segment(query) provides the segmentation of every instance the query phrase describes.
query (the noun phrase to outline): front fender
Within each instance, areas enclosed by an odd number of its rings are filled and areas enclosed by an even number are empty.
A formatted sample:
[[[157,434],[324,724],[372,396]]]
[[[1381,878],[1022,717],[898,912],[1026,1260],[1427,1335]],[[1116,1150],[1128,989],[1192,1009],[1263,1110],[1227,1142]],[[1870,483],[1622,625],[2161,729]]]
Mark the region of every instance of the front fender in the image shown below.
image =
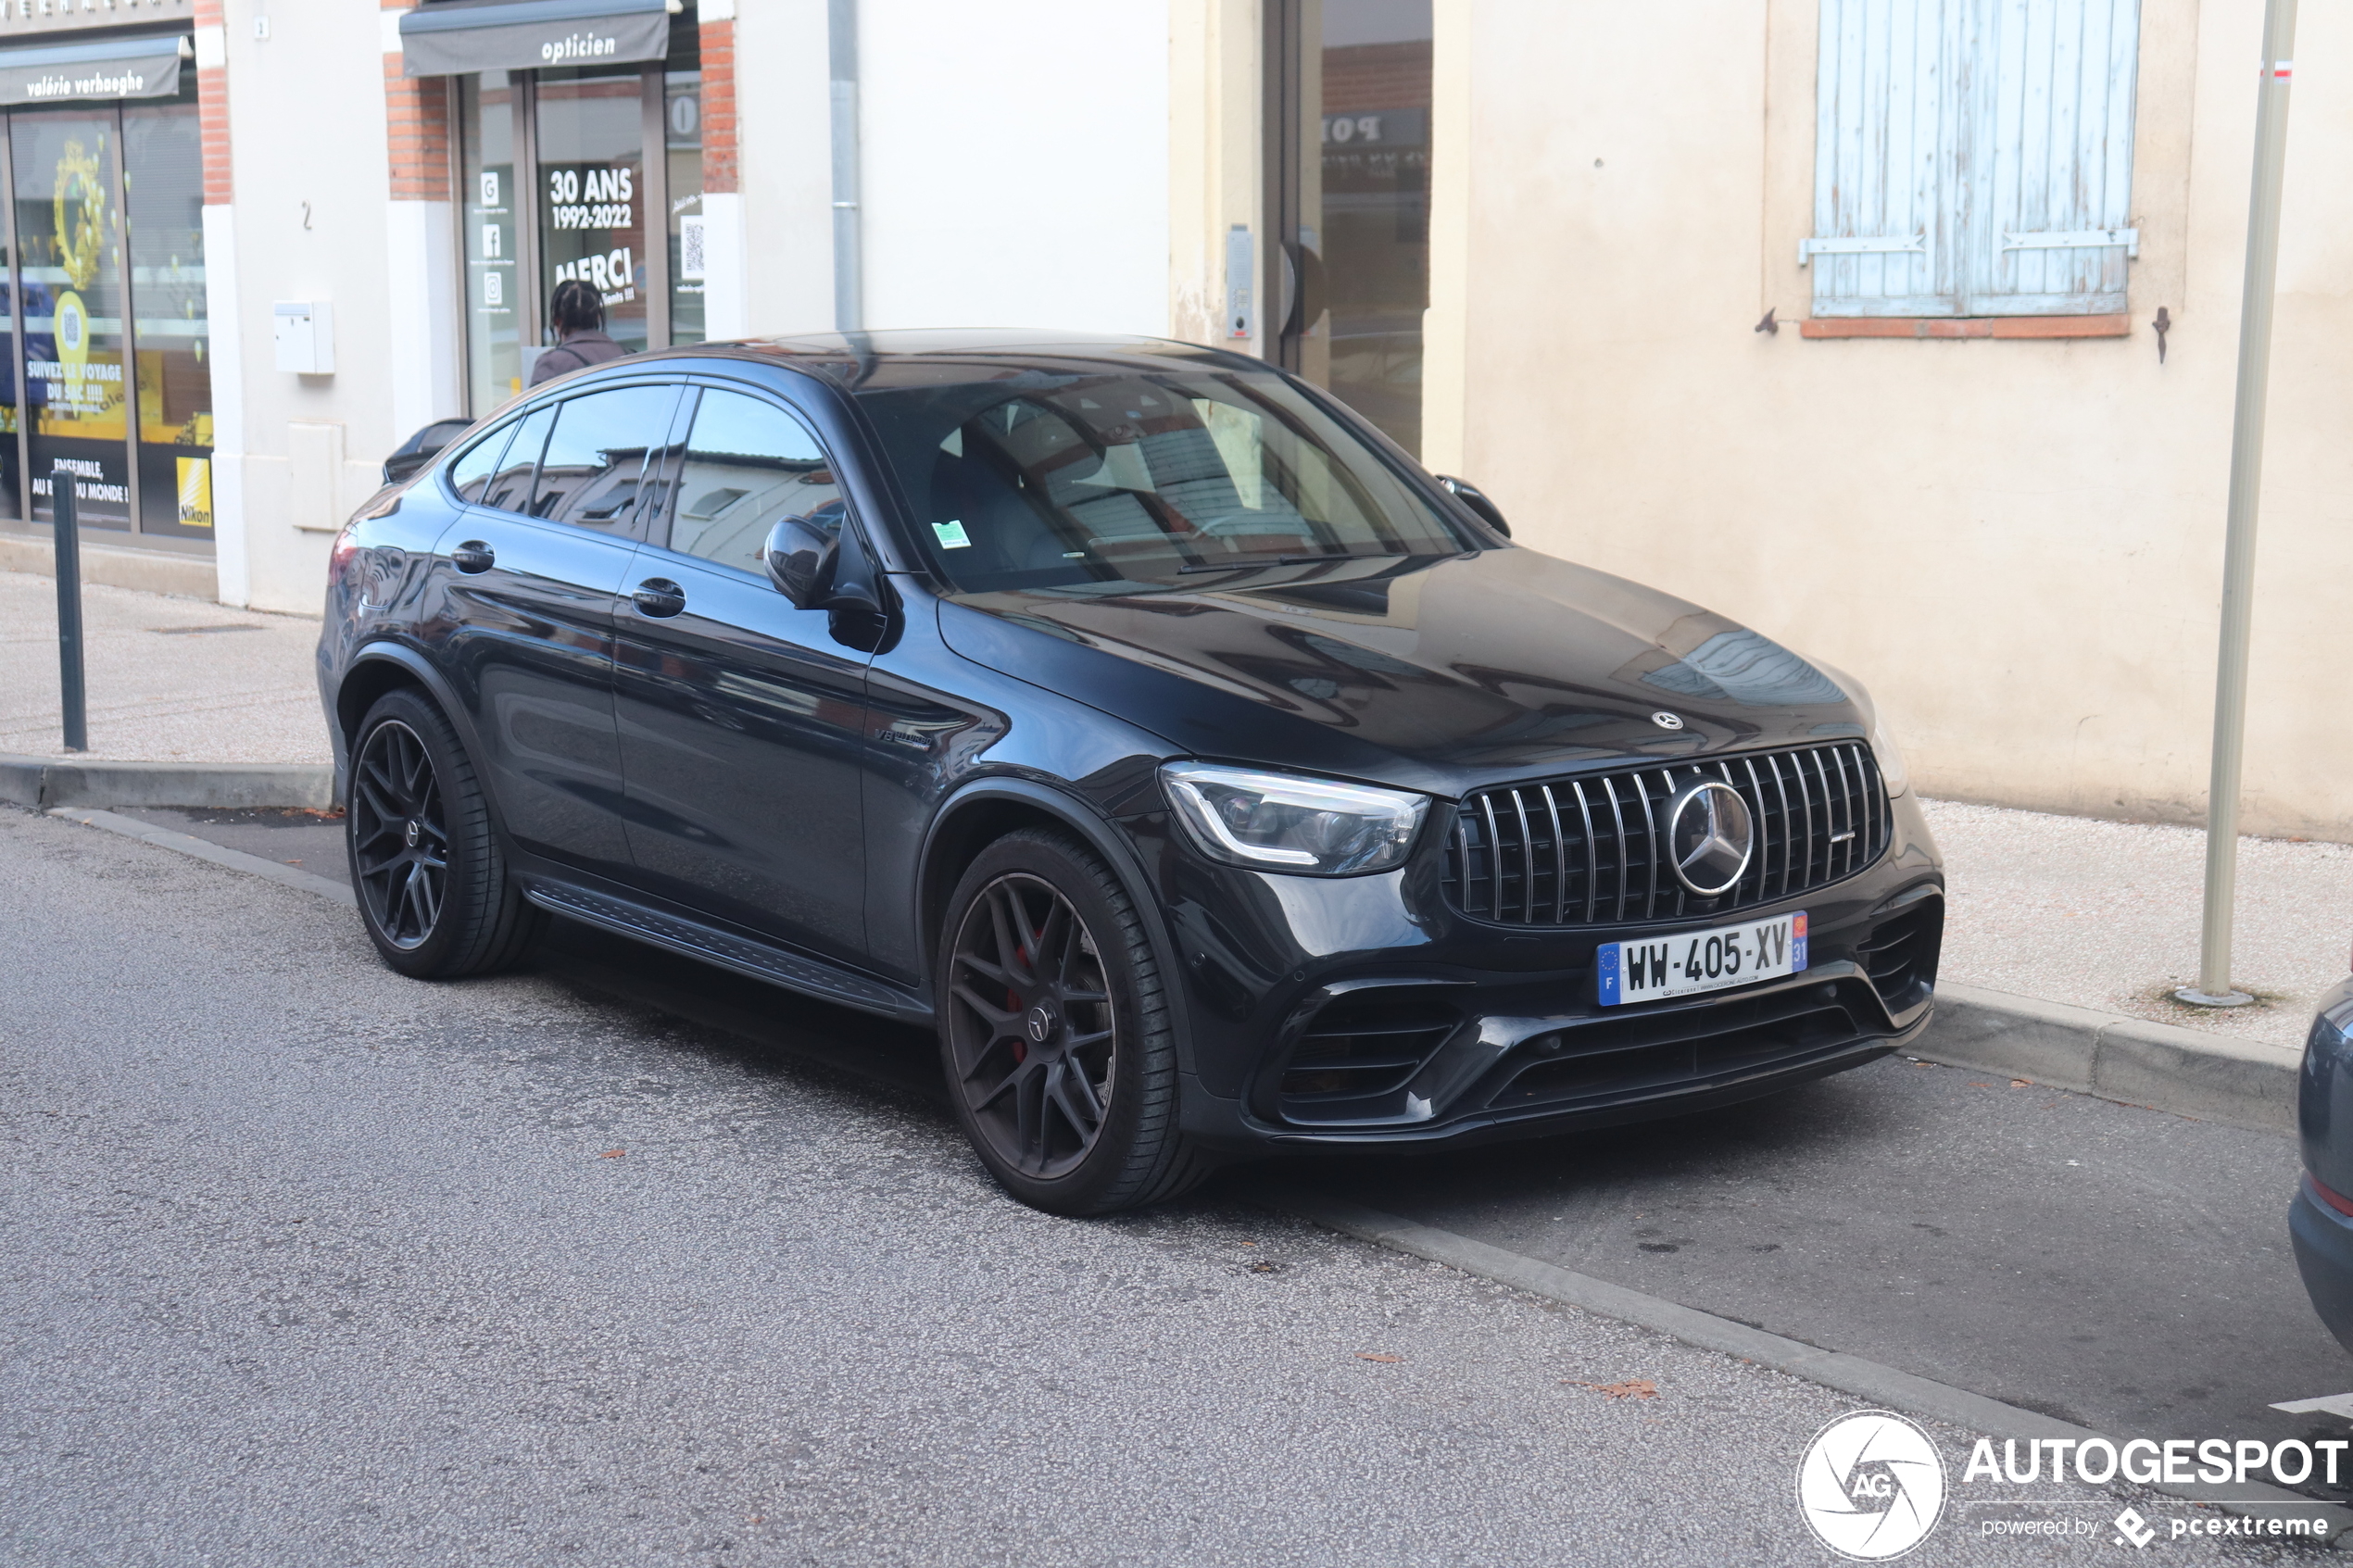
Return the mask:
[[[951,888],[946,884],[946,847],[954,841],[957,820],[993,804],[1015,804],[1043,812],[1073,831],[1105,861],[1137,908],[1164,980],[1164,993],[1176,1034],[1180,1070],[1189,1076],[1195,1073],[1192,1039],[1174,944],[1162,913],[1162,902],[1127,835],[1083,797],[1026,778],[994,775],[974,780],[945,797],[927,826],[920,860],[922,882],[915,893],[927,916],[921,933],[925,992],[931,989],[939,934],[930,912],[943,909]]]

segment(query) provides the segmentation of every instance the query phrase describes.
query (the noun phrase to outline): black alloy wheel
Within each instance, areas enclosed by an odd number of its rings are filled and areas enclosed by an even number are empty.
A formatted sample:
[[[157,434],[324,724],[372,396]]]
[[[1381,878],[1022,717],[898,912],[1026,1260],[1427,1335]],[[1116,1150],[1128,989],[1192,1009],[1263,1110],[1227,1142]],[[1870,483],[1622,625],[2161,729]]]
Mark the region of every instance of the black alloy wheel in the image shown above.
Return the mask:
[[[381,697],[360,724],[352,749],[345,836],[352,883],[367,933],[388,966],[418,978],[447,978],[505,970],[526,957],[547,929],[547,916],[523,898],[520,883],[510,874],[495,829],[490,803],[449,721],[422,692],[404,687]]]
[[[938,987],[943,1064],[960,1122],[983,1161],[1014,1196],[1036,1207],[1065,1214],[1101,1213],[1159,1200],[1193,1185],[1211,1169],[1177,1133],[1174,1034],[1155,961],[1133,901],[1101,860],[1070,838],[1042,830],[1023,830],[987,847],[965,872],[950,902],[941,951]]]
[[[951,959],[951,1039],[961,1087],[973,1116],[988,1133],[993,1148],[1025,1175],[1045,1179],[1064,1174],[1083,1159],[1100,1136],[1114,1092],[1119,1028],[1096,941],[1066,897],[1033,873],[1010,872],[986,885],[969,908]]]
[[[447,897],[448,839],[439,783],[422,737],[397,718],[388,718],[371,729],[353,768],[348,829],[354,879],[372,925],[395,948],[412,950],[433,936]]]

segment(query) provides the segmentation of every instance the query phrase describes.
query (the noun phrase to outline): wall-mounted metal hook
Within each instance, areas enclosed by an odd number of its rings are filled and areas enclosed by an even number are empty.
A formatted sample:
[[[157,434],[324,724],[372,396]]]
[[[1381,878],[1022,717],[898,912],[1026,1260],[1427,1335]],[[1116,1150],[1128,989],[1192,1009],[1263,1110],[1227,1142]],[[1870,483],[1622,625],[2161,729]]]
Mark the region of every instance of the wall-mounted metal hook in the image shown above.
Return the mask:
[[[307,232],[312,230],[311,217],[311,204],[306,200],[300,203],[303,212],[303,219],[302,227]]]
[[[2152,323],[2157,338],[2160,365],[2165,362],[2167,355],[2167,335],[2171,324],[2168,308],[2160,305]]]

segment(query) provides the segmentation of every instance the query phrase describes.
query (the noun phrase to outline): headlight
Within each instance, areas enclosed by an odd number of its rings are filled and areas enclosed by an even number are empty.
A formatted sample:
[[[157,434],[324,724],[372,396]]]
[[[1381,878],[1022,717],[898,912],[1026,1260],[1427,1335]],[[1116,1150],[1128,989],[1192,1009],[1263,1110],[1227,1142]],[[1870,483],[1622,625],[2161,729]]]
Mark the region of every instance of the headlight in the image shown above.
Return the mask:
[[[1309,875],[1334,876],[1391,869],[1403,862],[1430,802],[1426,796],[1329,781],[1193,762],[1166,763],[1161,771],[1168,796],[1195,847],[1212,859],[1255,869]]]
[[[1903,796],[1909,788],[1908,771],[1903,758],[1883,721],[1874,716],[1871,746],[1880,768],[1887,793],[1892,797]]]
[[[1824,661],[1808,656],[1806,661],[1831,678],[1861,710],[1869,729],[1869,743],[1879,766],[1887,794],[1892,797],[1902,796],[1909,789],[1908,769],[1868,689],[1850,674]]]

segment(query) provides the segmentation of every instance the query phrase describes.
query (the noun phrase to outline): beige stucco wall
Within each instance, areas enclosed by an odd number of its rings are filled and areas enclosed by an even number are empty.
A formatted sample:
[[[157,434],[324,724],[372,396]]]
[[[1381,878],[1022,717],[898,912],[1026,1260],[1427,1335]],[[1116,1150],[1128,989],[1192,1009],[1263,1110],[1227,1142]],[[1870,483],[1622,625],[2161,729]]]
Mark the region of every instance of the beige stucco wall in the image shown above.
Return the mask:
[[[390,320],[389,168],[383,76],[385,28],[374,6],[270,6],[271,37],[254,37],[255,0],[227,0],[225,12],[237,295],[236,332],[243,370],[242,522],[247,599],[256,608],[317,615],[321,607],[327,556],[335,530],[379,483],[378,463],[409,431],[396,430],[392,387],[394,333],[415,326]],[[300,377],[274,367],[272,302],[330,300],[334,307],[334,374]]]
[[[2224,499],[2261,0],[2145,0],[2133,202],[2144,250],[2132,273],[2130,337],[2063,341],[1803,340],[1811,286],[1795,247],[1811,232],[1816,0],[1437,0],[1433,271],[1426,400],[1430,466],[1471,476],[1500,500],[1523,543],[1628,575],[1710,606],[1862,677],[1878,696],[1927,792],[2102,815],[2199,820],[2205,805]],[[2353,754],[2325,677],[2347,658],[2353,468],[2353,207],[2335,195],[2353,181],[2353,14],[2307,6],[2299,37],[2247,746],[2248,830],[2353,839]],[[2164,366],[2147,323],[2163,304],[2176,322]],[[1752,330],[1768,306],[1784,325],[1777,335]]]

